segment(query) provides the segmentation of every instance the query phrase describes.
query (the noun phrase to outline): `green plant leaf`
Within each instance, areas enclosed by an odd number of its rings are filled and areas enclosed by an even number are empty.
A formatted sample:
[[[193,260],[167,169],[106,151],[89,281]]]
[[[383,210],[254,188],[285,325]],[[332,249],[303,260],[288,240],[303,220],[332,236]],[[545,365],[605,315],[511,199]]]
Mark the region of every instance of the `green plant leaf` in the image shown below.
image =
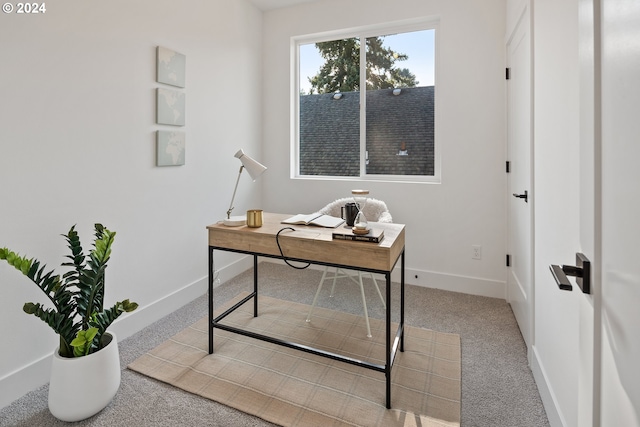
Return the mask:
[[[129,299],[125,299],[127,300],[123,300],[121,304],[122,306],[122,310],[125,312],[131,312],[138,308],[138,304],[134,302],[130,302]]]
[[[73,353],[76,358],[81,356],[88,355],[91,351],[93,344],[94,339],[98,333],[98,328],[93,327],[86,330],[82,330],[77,332],[76,338],[70,343],[73,348]]]
[[[98,328],[92,327],[85,331],[85,338],[87,341],[88,342],[92,342],[96,336],[98,332]]]
[[[61,266],[72,267],[62,275],[56,274],[54,270],[49,271],[36,259],[23,257],[7,248],[0,248],[0,260],[4,260],[10,265],[19,270],[41,289],[53,305],[50,309],[40,303],[26,302],[23,307],[23,311],[39,318],[46,323],[59,335],[60,343],[59,354],[63,357],[83,356],[99,349],[103,344],[102,336],[113,321],[123,313],[137,309],[138,304],[127,299],[117,303],[107,310],[103,310],[105,278],[105,270],[110,257],[116,233],[109,230],[101,224],[95,224],[95,238],[92,251],[86,257],[74,224],[65,236],[70,253],[65,257],[67,261]]]
[[[77,334],[79,328],[79,324],[74,324],[73,317],[66,313],[61,313],[51,308],[45,308],[39,303],[27,303],[23,306],[23,310],[28,314],[34,315],[49,325],[61,338],[61,353],[63,348],[70,348],[69,344]]]
[[[25,303],[23,307],[23,311],[28,314],[33,314],[36,312],[37,308],[36,304],[29,302],[27,303]]]

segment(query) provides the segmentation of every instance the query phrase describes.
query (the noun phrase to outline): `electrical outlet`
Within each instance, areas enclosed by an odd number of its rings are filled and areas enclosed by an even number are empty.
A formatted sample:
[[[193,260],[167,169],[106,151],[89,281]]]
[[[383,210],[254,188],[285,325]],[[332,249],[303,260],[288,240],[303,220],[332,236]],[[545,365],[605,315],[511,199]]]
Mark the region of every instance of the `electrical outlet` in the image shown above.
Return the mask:
[[[478,259],[478,260],[482,259],[482,246],[478,245],[472,245],[472,259]]]

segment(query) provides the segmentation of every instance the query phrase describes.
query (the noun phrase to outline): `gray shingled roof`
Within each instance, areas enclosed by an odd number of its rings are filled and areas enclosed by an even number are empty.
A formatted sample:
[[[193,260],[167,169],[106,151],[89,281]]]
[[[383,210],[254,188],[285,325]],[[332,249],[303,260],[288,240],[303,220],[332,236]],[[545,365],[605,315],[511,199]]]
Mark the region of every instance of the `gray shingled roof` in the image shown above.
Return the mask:
[[[368,174],[421,175],[434,175],[434,86],[429,87],[403,88],[400,95],[394,96],[391,89],[367,91],[367,128]],[[333,94],[307,95],[300,96],[300,175],[359,176],[359,92],[345,92],[340,100],[333,99]],[[398,155],[403,146],[407,155]]]

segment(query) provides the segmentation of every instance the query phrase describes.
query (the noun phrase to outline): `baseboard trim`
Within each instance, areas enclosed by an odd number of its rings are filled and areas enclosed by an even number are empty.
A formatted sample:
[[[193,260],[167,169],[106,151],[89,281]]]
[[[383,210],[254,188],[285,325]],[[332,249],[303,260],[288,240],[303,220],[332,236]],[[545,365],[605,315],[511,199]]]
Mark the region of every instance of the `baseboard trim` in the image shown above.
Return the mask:
[[[0,379],[0,409],[6,407],[15,400],[32,391],[48,383],[50,376],[53,351],[52,352],[29,364],[24,367],[9,374]]]
[[[502,281],[477,277],[466,276],[425,270],[413,269],[406,269],[405,276],[406,283],[413,285],[481,296],[506,299],[506,281]]]
[[[116,333],[120,341],[127,338],[160,319],[197,298],[207,291],[208,282],[205,276],[149,304],[139,308],[135,311],[116,320],[109,329]]]
[[[506,299],[506,282],[482,278],[465,276],[415,269],[405,268],[405,282],[406,284],[449,291],[496,298]],[[401,276],[400,269],[397,265],[392,274],[392,280],[396,282],[400,281]],[[285,264],[281,260],[269,258],[265,258],[260,261]],[[319,270],[325,267],[311,264],[310,268]]]
[[[549,386],[544,368],[540,362],[539,354],[535,345],[531,347],[533,356],[530,365],[537,387],[551,427],[562,427],[566,425],[565,421],[558,410],[557,401],[553,392]]]
[[[173,292],[130,314],[115,321],[111,327],[117,335],[120,341],[136,333],[151,324],[201,296],[208,291],[208,276],[205,276]],[[216,287],[230,279],[252,267],[252,261],[250,257],[243,257],[216,271],[217,272],[219,281],[213,285]]]

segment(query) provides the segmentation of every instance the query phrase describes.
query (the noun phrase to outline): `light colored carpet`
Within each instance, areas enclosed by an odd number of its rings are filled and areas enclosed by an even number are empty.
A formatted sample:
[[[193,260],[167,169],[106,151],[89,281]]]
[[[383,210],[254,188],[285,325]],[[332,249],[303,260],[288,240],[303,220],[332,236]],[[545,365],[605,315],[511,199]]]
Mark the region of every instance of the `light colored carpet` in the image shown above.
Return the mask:
[[[219,330],[214,331],[214,354],[208,355],[207,317],[205,317],[131,363],[129,368],[180,388],[284,426],[458,426],[460,422],[461,366],[460,337],[455,334],[440,333],[420,328],[405,326],[405,352],[399,352],[392,371],[392,410],[385,407],[385,377],[383,373]],[[364,320],[361,316],[320,308],[315,309],[311,324],[305,321],[309,305],[260,296],[259,317],[253,318],[253,305],[250,301],[223,321],[230,325],[378,364],[384,364],[384,321],[372,319],[372,339],[366,338]]]

